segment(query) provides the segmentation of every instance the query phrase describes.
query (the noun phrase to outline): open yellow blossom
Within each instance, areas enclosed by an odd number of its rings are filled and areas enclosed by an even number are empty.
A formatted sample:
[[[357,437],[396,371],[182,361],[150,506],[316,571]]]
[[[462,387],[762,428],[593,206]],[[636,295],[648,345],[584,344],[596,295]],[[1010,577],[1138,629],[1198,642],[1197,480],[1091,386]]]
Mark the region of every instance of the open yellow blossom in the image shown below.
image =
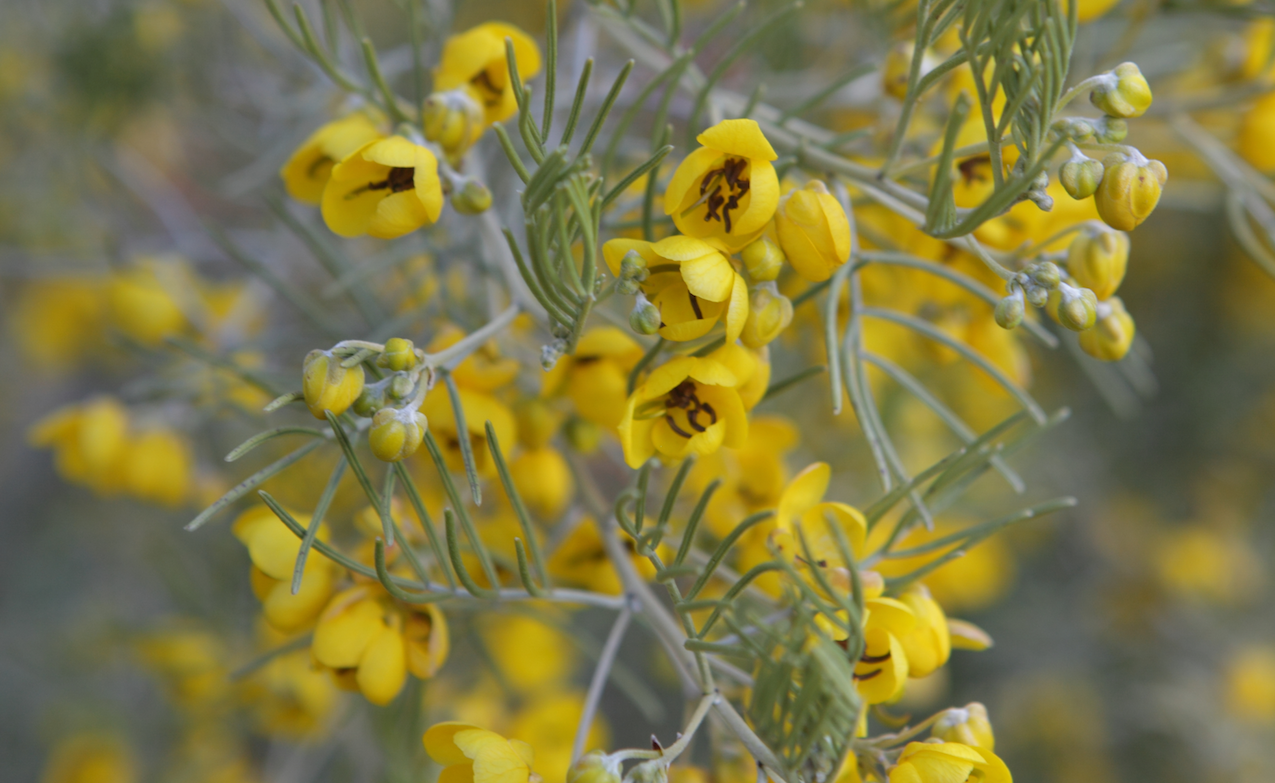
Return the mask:
[[[515,26],[498,22],[486,22],[449,38],[444,45],[439,65],[434,74],[435,90],[444,91],[462,88],[482,105],[486,123],[503,122],[517,111],[516,97],[509,82],[509,72],[506,57],[506,37],[511,40],[519,75],[524,81],[537,75],[541,68],[540,50],[534,40]]]
[[[552,615],[544,619],[517,614],[494,616],[480,624],[481,636],[504,682],[520,694],[531,694],[555,689],[569,676],[576,664],[576,649],[566,633],[548,620]]]
[[[796,447],[799,441],[798,431],[792,421],[777,415],[757,415],[750,420],[748,440],[737,450],[721,450],[697,461],[689,473],[686,485],[694,496],[699,496],[715,478],[723,482],[712,497],[707,508],[704,523],[712,533],[720,538],[727,536],[741,520],[760,511],[777,507],[788,480],[788,472],[784,463],[784,456]]]
[[[951,640],[946,616],[942,608],[930,595],[923,584],[916,583],[899,595],[898,600],[912,610],[916,620],[916,624],[899,638],[907,657],[909,676],[918,678],[927,676],[947,662],[951,651]]]
[[[923,742],[912,742],[905,747],[896,766],[889,771],[889,783],[954,783],[958,781],[976,780],[980,783],[1012,783],[1012,776],[1003,761],[988,749],[950,742],[937,743]]]
[[[297,650],[274,657],[245,680],[242,689],[242,698],[253,715],[260,730],[266,735],[297,741],[318,738],[329,725],[338,700],[338,692],[331,680],[323,671],[312,666],[309,654],[304,650]],[[271,645],[277,647],[282,640]]]
[[[31,281],[20,288],[7,313],[10,334],[26,359],[37,368],[57,373],[65,372],[79,366],[84,357],[91,356],[101,343],[106,302],[104,298],[102,285],[98,281],[70,278]]]
[[[231,684],[226,663],[227,652],[221,639],[210,630],[194,625],[184,624],[149,632],[139,639],[136,645],[137,654],[142,664],[157,676],[171,702],[194,715],[215,714],[219,703],[228,695]]]
[[[61,408],[37,422],[28,433],[28,439],[32,446],[54,449],[55,468],[65,480],[85,485],[99,493],[112,494],[123,489],[122,458],[127,449],[128,412],[119,401],[111,397],[103,397],[84,403]]]
[[[311,626],[322,611],[335,590],[341,575],[341,568],[314,549],[308,554],[299,590],[294,595],[291,588],[296,560],[302,543],[268,507],[259,504],[240,514],[232,527],[233,534],[248,548],[253,565],[251,576],[254,593],[261,602],[265,619],[270,626],[284,634],[299,631]],[[299,523],[308,527],[310,521],[308,515],[290,512]],[[326,525],[321,525],[316,538],[327,542],[328,532]]]
[[[323,125],[302,143],[280,170],[280,174],[289,195],[296,200],[312,204],[319,204],[335,165],[366,144],[383,136],[377,126],[366,114],[359,112]]]
[[[843,561],[835,534],[829,525],[837,524],[856,559],[862,556],[867,530],[866,520],[861,512],[848,504],[823,500],[830,482],[831,468],[827,463],[817,462],[806,467],[789,482],[779,500],[770,543],[787,557],[804,564],[806,558],[797,529],[799,524],[814,561],[805,565],[829,570],[832,585],[848,585],[848,564]]]
[[[916,627],[916,616],[907,605],[895,599],[880,594],[881,580],[865,580],[865,614],[863,630],[865,645],[861,658],[855,663],[854,676],[859,694],[869,705],[891,701],[903,691],[909,672],[909,661],[901,640]]]
[[[750,119],[727,119],[698,135],[697,140],[702,146],[688,155],[677,168],[666,189],[663,200],[665,214],[672,216],[674,223],[683,234],[702,239],[715,239],[731,252],[739,251],[759,237],[775,214],[780,195],[777,175],[772,163],[778,157],[756,122]]]
[[[437,221],[442,211],[443,197],[435,156],[429,149],[397,136],[368,142],[353,152],[334,167],[322,197],[321,208],[325,222],[334,233],[344,237],[353,237],[366,234],[377,238],[390,239],[402,236]]]
[[[609,430],[614,430],[622,418],[627,394],[627,378],[644,353],[642,347],[625,332],[612,326],[590,328],[582,335],[574,355],[562,357],[553,368],[542,376],[542,393],[548,396],[564,394],[571,400],[579,416]]]
[[[966,548],[963,556],[951,560],[926,576],[926,586],[941,605],[952,611],[974,611],[989,607],[1005,596],[1013,586],[1016,573],[1013,551],[1002,536],[994,536],[973,547]],[[973,520],[957,518],[939,518],[930,532],[919,524],[903,536],[894,548],[901,552],[921,546],[931,541],[954,534],[975,524]],[[901,576],[942,556],[947,550],[940,550],[910,557],[884,559],[875,567],[885,577]],[[869,540],[870,551],[883,543],[893,526],[884,523],[877,526]]]
[[[630,467],[638,468],[656,454],[675,462],[692,453],[702,455],[711,454],[722,446],[737,448],[746,442],[748,429],[747,415],[736,386],[739,380],[724,363],[709,357],[677,356],[655,370],[630,396],[619,430],[626,461]]]
[[[187,330],[189,323],[180,303],[174,298],[175,290],[189,283],[189,276],[183,262],[168,258],[142,258],[130,267],[113,273],[107,287],[108,315],[112,326],[129,337],[148,346],[159,345],[165,338]]]
[[[316,626],[311,651],[316,662],[333,670],[338,685],[349,690],[357,689],[371,702],[378,705],[388,704],[401,691],[409,672],[422,680],[430,678],[439,670],[449,651],[449,639],[443,614],[431,603],[409,611],[396,605],[376,585],[366,584],[353,587],[335,596],[321,615]]]
[[[748,314],[748,289],[744,279],[717,246],[688,236],[673,236],[654,243],[631,239],[619,238],[608,241],[603,248],[604,257],[613,274],[619,276],[622,260],[629,251],[637,252],[645,261],[649,276],[642,284],[642,289],[660,313],[659,335],[671,341],[687,341],[706,335],[724,316],[727,342],[732,344],[743,330]]]
[[[540,783],[541,777],[532,771],[533,751],[527,743],[514,739],[507,739],[494,732],[461,722],[446,722],[433,725],[423,736],[423,743],[431,758],[444,767],[438,779],[443,783]]]

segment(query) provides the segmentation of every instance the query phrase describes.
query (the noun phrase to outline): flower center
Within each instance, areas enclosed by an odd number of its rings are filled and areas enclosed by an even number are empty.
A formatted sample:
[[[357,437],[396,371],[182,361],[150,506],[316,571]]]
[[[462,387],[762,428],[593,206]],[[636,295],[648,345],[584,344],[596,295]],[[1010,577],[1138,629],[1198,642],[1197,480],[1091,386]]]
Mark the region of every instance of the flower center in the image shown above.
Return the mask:
[[[702,401],[698,398],[695,384],[688,379],[681,383],[669,392],[665,400],[666,411],[665,419],[671,429],[681,437],[690,439],[694,434],[685,430],[677,422],[672,412],[673,408],[685,411],[686,424],[696,432],[705,432],[708,427],[717,423],[717,415],[711,404]],[[698,417],[705,413],[710,419],[708,425],[701,424]]]
[[[414,168],[402,167],[392,167],[384,180],[370,183],[347,194],[345,198],[348,200],[356,197],[367,191],[390,190],[393,194],[414,189]]]
[[[706,223],[715,220],[722,223],[726,232],[730,233],[732,229],[731,211],[740,207],[740,201],[749,191],[750,181],[742,176],[748,164],[748,160],[744,158],[728,157],[721,167],[707,171],[700,183],[700,198],[682,213],[683,217],[703,204],[707,204],[707,209],[704,219]]]

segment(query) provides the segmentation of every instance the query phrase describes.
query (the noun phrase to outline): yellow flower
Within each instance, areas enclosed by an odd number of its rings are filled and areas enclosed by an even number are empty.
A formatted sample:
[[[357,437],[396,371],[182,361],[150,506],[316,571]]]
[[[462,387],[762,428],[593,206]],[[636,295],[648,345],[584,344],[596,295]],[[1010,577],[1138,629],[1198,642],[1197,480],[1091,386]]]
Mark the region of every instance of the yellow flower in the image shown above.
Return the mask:
[[[555,548],[546,565],[550,573],[557,579],[593,591],[617,596],[623,592],[622,582],[608,556],[596,523],[592,517],[584,516],[563,541]],[[655,570],[648,558],[637,555],[629,538],[621,537],[622,541],[630,553],[631,561],[639,574],[648,579],[654,576]]]
[[[53,448],[56,470],[65,480],[84,485],[101,494],[113,494],[124,489],[124,457],[128,448],[128,411],[113,397],[104,397],[85,403],[61,408],[37,422],[28,433],[28,440],[34,447]]]
[[[317,662],[333,670],[339,687],[358,690],[372,703],[383,706],[393,700],[401,690],[409,672],[422,680],[430,678],[439,670],[449,651],[449,638],[443,614],[430,603],[410,611],[395,604],[376,585],[356,585],[334,596],[321,615],[315,628],[311,651]]]
[[[822,501],[830,483],[831,467],[825,462],[816,462],[806,467],[789,482],[780,497],[775,516],[775,528],[771,535],[771,544],[787,558],[803,565],[824,569],[828,573],[830,583],[835,587],[848,588],[850,564],[844,562],[831,524],[837,524],[856,560],[862,556],[867,530],[866,520],[861,512],[846,503]],[[808,562],[798,534],[798,524],[814,561]]]
[[[746,442],[748,429],[747,414],[737,389],[738,378],[724,363],[709,357],[677,356],[655,370],[630,396],[619,431],[626,462],[635,469],[657,454],[671,461],[681,460],[691,453],[703,456],[714,452],[722,446],[737,448]]]
[[[187,317],[173,296],[174,288],[188,281],[182,262],[170,259],[142,258],[133,267],[113,273],[107,287],[108,314],[113,326],[132,339],[149,346],[159,345],[165,337],[183,332],[188,326]]]
[[[979,747],[990,751],[994,751],[994,736],[985,706],[977,702],[972,702],[964,707],[948,709],[934,725],[931,732],[932,736],[948,742],[954,742],[974,747]]]
[[[1153,554],[1153,561],[1160,580],[1168,590],[1185,597],[1223,603],[1235,601],[1249,591],[1261,574],[1260,566],[1251,549],[1241,542],[1216,530],[1199,526],[1188,526],[1159,535]]]
[[[494,732],[461,722],[446,722],[433,725],[423,736],[423,743],[431,758],[444,767],[439,778],[446,783],[540,783],[541,777],[531,770],[533,755],[532,748],[523,741],[507,739]]]
[[[849,259],[852,239],[851,229],[843,207],[820,180],[812,180],[804,188],[792,190],[780,199],[775,217],[775,228],[784,254],[797,273],[809,282],[820,282],[829,279],[832,273]]]
[[[720,479],[722,484],[709,501],[704,522],[710,531],[720,538],[725,537],[743,519],[762,510],[777,507],[789,476],[783,458],[799,443],[799,434],[794,424],[786,418],[775,415],[759,415],[751,419],[747,441],[737,450],[721,450],[696,462],[688,475],[687,486],[696,497],[715,479]]]
[[[556,520],[570,503],[574,490],[574,479],[565,458],[556,448],[547,446],[523,451],[509,465],[510,473],[522,499],[530,510],[546,521]]]
[[[491,422],[503,453],[508,455],[516,443],[516,421],[512,411],[492,394],[461,387],[458,394],[476,467],[480,474],[489,477],[497,475],[486,437],[486,422]],[[452,470],[462,471],[464,467],[460,444],[460,436],[447,388],[441,383],[428,393],[420,408],[427,418],[447,463]]]
[[[740,336],[743,344],[750,348],[760,348],[770,343],[792,323],[794,313],[791,300],[778,292],[773,283],[762,283],[753,290],[750,302],[748,317]]]
[[[666,339],[676,341],[692,340],[707,334],[724,314],[727,343],[733,343],[743,330],[748,314],[748,297],[747,284],[724,254],[712,244],[687,236],[673,236],[655,243],[623,238],[612,239],[603,246],[604,257],[613,274],[619,277],[622,261],[627,253],[636,251],[645,261],[649,276],[640,286],[660,313],[659,334]]]
[[[1238,152],[1250,165],[1264,173],[1275,171],[1275,93],[1268,93],[1256,101],[1244,114],[1240,124],[1237,141]]]
[[[128,445],[123,464],[123,477],[127,491],[138,499],[170,507],[177,507],[189,498],[192,487],[192,456],[190,447],[186,440],[177,433],[168,429],[153,429],[139,434]]]
[[[63,372],[74,368],[101,343],[105,307],[102,286],[95,281],[76,279],[32,281],[21,288],[9,313],[10,334],[31,364],[42,370]]]
[[[912,610],[916,620],[916,624],[899,638],[907,659],[909,676],[917,678],[925,677],[946,663],[950,655],[951,643],[946,616],[942,608],[930,595],[924,585],[917,583],[899,595],[898,600]]]
[[[81,733],[62,740],[53,748],[41,777],[41,783],[134,783],[140,779],[132,755],[125,746],[112,738]]]
[[[330,180],[323,191],[321,209],[325,222],[334,233],[344,237],[353,237],[365,234],[382,239],[392,239],[409,233],[438,220],[444,202],[435,156],[429,149],[397,136],[368,142],[346,157],[332,169]]]
[[[312,204],[319,204],[335,165],[366,144],[383,136],[375,124],[367,115],[360,112],[328,123],[316,130],[292,155],[280,170],[280,175],[290,196],[296,200]]]
[[[916,627],[916,616],[904,602],[881,595],[882,581],[870,577],[864,580],[865,594],[865,616],[863,630],[865,645],[863,654],[855,664],[854,675],[860,696],[869,704],[883,703],[892,700],[900,694],[905,686],[909,672],[909,661],[901,640]]]
[[[309,627],[323,610],[335,589],[341,574],[341,568],[314,549],[308,554],[298,592],[294,595],[291,589],[296,560],[302,542],[263,504],[248,509],[237,518],[232,527],[233,534],[248,548],[253,565],[251,574],[253,591],[262,604],[264,617],[270,626],[283,633],[292,633]],[[308,515],[291,513],[298,523],[308,527],[310,521]],[[321,525],[316,537],[323,542],[328,540],[327,525]]]
[[[1229,713],[1240,720],[1268,724],[1275,722],[1275,647],[1268,645],[1253,645],[1239,650],[1232,655],[1225,668],[1225,703]]]
[[[463,88],[483,106],[486,124],[501,122],[512,116],[517,110],[516,98],[509,82],[505,38],[511,39],[519,75],[524,81],[535,76],[541,70],[541,56],[536,42],[516,27],[501,22],[488,22],[451,37],[445,43],[439,64],[434,74],[434,89],[441,91]]]
[[[317,419],[326,420],[325,411],[330,411],[338,417],[351,406],[363,390],[365,376],[362,363],[348,369],[341,366],[342,358],[329,351],[314,350],[307,355],[303,363],[303,393],[307,407]]]
[[[896,766],[889,771],[889,783],[954,783],[959,781],[976,780],[980,783],[1012,783],[1012,776],[1002,760],[987,749],[950,742],[937,743],[921,742],[912,742],[905,747]]]
[[[148,633],[138,640],[136,647],[141,662],[161,680],[168,696],[175,705],[194,714],[214,714],[217,703],[228,694],[230,683],[226,666],[227,652],[219,637],[207,630],[196,626],[185,625]]]
[[[715,239],[731,252],[740,250],[759,237],[775,213],[780,196],[777,176],[772,163],[778,157],[755,121],[748,119],[727,119],[701,133],[696,139],[702,146],[688,155],[677,168],[666,189],[663,200],[665,214],[672,216],[674,223],[683,234],[702,239]]]
[[[573,355],[564,357],[548,372],[542,376],[542,393],[548,396],[564,394],[572,401],[579,416],[612,431],[618,426],[622,418],[627,394],[627,379],[632,369],[641,358],[644,352],[641,346],[622,330],[613,326],[593,327],[583,334]]]
[[[562,630],[539,619],[522,615],[510,614],[492,617],[480,626],[481,634],[489,652],[505,681],[517,692],[527,694],[556,688],[569,676],[575,665],[576,655],[574,645]],[[580,525],[593,524],[586,517]]]
[[[569,770],[574,735],[583,713],[584,693],[567,690],[557,690],[543,693],[532,699],[521,709],[512,722],[508,733],[527,742],[534,754],[537,769],[547,780],[565,781]],[[604,720],[597,716],[590,728],[586,741],[586,748],[604,747],[608,740],[608,731]]]
[[[337,692],[328,676],[311,665],[309,654],[302,649],[273,658],[247,679],[244,686],[244,697],[261,731],[268,736],[279,737],[296,741],[316,738],[328,726],[337,702]]]
[[[1077,14],[1079,23],[1086,23],[1104,15],[1118,4],[1119,0],[1077,0],[1078,4]],[[1069,13],[1070,0],[1062,0],[1061,5],[1064,13]]]
[[[1161,162],[1142,158],[1138,162],[1118,153],[1113,153],[1104,160],[1105,173],[1093,200],[1100,216],[1110,227],[1124,231],[1131,231],[1143,222],[1153,211],[1159,200],[1162,186],[1167,182],[1167,170]]]
[[[1149,85],[1136,64],[1131,62],[1125,62],[1101,77],[1102,81],[1090,94],[1091,103],[1109,116],[1121,118],[1133,118],[1141,116],[1150,107],[1153,97]]]
[[[1093,327],[1079,334],[1079,344],[1084,351],[1095,358],[1104,361],[1118,361],[1126,355],[1135,335],[1135,324],[1119,297],[1112,297],[1104,303],[1109,311],[1107,315],[1099,318]]]

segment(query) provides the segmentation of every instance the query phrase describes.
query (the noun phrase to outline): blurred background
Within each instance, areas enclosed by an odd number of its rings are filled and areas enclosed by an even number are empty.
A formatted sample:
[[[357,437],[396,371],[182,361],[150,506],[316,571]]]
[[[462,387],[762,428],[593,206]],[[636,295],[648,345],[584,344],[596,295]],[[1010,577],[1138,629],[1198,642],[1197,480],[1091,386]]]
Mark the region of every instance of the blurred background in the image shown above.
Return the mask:
[[[238,353],[285,387],[318,337],[227,251],[226,237],[269,269],[319,290],[331,283],[267,204],[279,194],[277,167],[342,98],[285,42],[262,5],[248,0],[8,2],[0,13],[0,367],[0,737],[3,780],[38,780],[74,753],[98,752],[101,780],[396,780],[419,753],[419,736],[389,707],[352,709],[318,686],[297,686],[284,706],[249,694],[230,707],[202,708],[260,648],[246,554],[222,520],[192,534],[181,526],[243,475],[220,457],[258,428],[266,395],[198,358],[199,349]],[[1122,375],[1061,350],[1031,352],[1032,390],[1048,408],[1071,407],[1073,416],[1015,457],[1035,496],[1077,495],[1078,508],[1013,530],[938,576],[932,588],[951,613],[980,624],[997,642],[986,654],[956,654],[950,666],[910,689],[901,711],[983,700],[997,729],[997,748],[1019,780],[1046,783],[1275,781],[1275,283],[1229,238],[1219,184],[1150,119],[1138,139],[1144,152],[1167,162],[1171,176],[1160,208],[1136,233],[1123,298],[1139,324],[1138,368]],[[1212,67],[1218,52],[1244,41],[1247,19],[1200,15],[1192,5],[1134,0],[1085,29],[1078,56],[1097,61],[1144,14],[1132,50],[1154,87]],[[31,427],[62,406],[102,395],[125,401],[132,426],[154,438],[135,455],[142,472],[111,497],[63,480],[50,452],[30,445]],[[140,257],[176,276],[203,320],[185,354],[129,319],[153,293],[135,271]],[[871,30],[796,24],[769,39],[762,56],[733,76],[740,85],[764,71],[772,84],[826,76],[802,47],[808,37],[872,46]],[[496,17],[540,35],[545,15],[538,3],[466,0],[436,17],[456,30]],[[408,67],[400,8],[389,0],[353,4],[395,74]],[[571,645],[554,636],[528,657],[563,670],[539,676],[564,695],[585,688],[589,671]],[[611,697],[605,709],[613,742],[641,744],[658,725]],[[833,458],[838,470],[861,471],[867,500],[870,468],[852,426],[835,447],[815,444],[801,455]],[[287,709],[338,714],[325,743],[279,730]],[[926,454],[931,427],[902,404],[889,408],[906,447]],[[426,700],[458,701],[495,685],[473,675],[431,682]],[[626,648],[620,659],[641,676],[667,678],[651,645]],[[1209,128],[1229,143],[1245,103],[1210,111]],[[454,661],[494,630],[456,619]],[[1005,508],[1005,485],[979,484],[968,513]],[[466,258],[439,259],[442,285],[464,285]],[[864,110],[860,89],[831,104],[828,121]],[[541,700],[541,714],[516,717],[551,731],[558,712]],[[583,10],[563,2],[564,41]],[[692,2],[692,25],[711,17],[709,3]],[[842,9],[816,1],[814,21]],[[596,643],[607,626],[584,619]],[[305,475],[321,484],[327,471],[319,465]]]

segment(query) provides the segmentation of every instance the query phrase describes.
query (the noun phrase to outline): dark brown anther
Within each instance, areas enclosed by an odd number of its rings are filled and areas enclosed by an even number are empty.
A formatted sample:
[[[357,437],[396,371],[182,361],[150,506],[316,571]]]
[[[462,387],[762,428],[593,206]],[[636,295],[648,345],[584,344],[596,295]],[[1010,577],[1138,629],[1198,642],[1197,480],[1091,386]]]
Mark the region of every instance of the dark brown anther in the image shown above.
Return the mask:
[[[651,741],[652,749],[661,753],[661,756],[663,753],[663,748],[658,740],[655,735],[651,735]]]
[[[891,653],[888,652],[880,656],[875,656],[863,655],[860,659],[861,662],[868,664],[872,664],[883,663],[891,658]]]
[[[688,293],[691,306],[696,316],[696,318],[702,320],[704,317],[696,296]]]
[[[485,106],[490,108],[498,106],[501,102],[502,90],[498,89],[491,81],[488,73],[485,68],[476,76],[470,80],[470,84],[479,88],[479,92],[484,95],[483,101]]]
[[[681,429],[671,414],[666,414],[665,419],[671,429],[678,435],[684,438],[689,439],[693,437],[693,435]]]
[[[853,675],[853,679],[859,681],[864,681],[872,679],[882,674],[883,670],[881,668],[864,675],[856,674]]]

